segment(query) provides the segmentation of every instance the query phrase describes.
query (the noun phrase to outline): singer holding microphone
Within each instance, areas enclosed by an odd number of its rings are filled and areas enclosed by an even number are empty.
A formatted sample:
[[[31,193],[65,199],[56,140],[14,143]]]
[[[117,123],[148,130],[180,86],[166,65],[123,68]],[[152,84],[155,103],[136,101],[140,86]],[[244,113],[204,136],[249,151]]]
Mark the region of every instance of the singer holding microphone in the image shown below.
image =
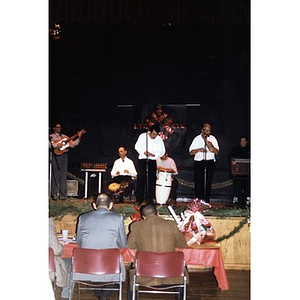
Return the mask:
[[[140,134],[135,145],[135,149],[138,153],[137,173],[138,173],[137,177],[136,200],[140,205],[145,199],[148,204],[154,202],[153,200],[155,197],[156,172],[157,168],[156,160],[165,154],[165,147],[164,143],[162,139],[159,135],[160,129],[159,125],[153,125],[144,133]]]
[[[211,134],[211,127],[209,123],[205,123],[200,127],[201,133],[194,138],[189,148],[189,154],[194,157],[194,171],[195,193],[196,198],[205,200],[208,204],[210,200],[211,188],[212,182],[215,169],[216,156],[219,152],[219,147],[217,139]]]

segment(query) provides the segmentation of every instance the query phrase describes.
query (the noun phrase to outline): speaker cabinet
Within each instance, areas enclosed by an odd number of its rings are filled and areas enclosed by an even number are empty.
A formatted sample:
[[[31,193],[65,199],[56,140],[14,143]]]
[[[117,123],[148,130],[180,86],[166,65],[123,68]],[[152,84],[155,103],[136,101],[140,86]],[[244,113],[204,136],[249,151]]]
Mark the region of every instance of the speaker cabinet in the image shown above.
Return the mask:
[[[67,196],[78,196],[78,181],[76,180],[67,180]]]
[[[231,174],[235,176],[249,176],[250,174],[250,159],[246,159],[232,158],[231,161]]]

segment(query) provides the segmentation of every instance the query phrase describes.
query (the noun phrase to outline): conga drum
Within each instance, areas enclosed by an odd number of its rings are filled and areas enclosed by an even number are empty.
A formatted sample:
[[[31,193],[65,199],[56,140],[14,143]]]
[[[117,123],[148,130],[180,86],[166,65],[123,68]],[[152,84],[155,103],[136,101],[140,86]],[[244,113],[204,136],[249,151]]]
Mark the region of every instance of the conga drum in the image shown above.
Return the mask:
[[[156,182],[156,202],[159,204],[166,204],[170,194],[172,182],[172,173],[164,171],[159,171],[158,176]]]

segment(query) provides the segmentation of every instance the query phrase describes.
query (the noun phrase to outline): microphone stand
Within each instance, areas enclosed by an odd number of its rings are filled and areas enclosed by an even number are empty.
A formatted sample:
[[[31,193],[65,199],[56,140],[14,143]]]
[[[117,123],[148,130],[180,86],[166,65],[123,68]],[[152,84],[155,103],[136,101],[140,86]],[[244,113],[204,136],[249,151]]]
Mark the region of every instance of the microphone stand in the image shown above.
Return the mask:
[[[146,137],[146,151],[147,155],[146,162],[146,201],[148,204],[149,200],[149,171],[149,164],[148,147],[148,130],[147,128]]]
[[[204,200],[207,202],[206,188],[207,184],[206,186],[207,178],[207,147],[208,149],[207,144],[207,135],[205,135],[204,138],[205,145],[204,150],[205,148],[204,155]]]
[[[49,159],[49,176],[48,193],[48,198],[52,197],[51,196],[52,184],[52,166],[53,150],[53,146],[51,142],[52,138],[50,136],[49,139],[50,144]]]

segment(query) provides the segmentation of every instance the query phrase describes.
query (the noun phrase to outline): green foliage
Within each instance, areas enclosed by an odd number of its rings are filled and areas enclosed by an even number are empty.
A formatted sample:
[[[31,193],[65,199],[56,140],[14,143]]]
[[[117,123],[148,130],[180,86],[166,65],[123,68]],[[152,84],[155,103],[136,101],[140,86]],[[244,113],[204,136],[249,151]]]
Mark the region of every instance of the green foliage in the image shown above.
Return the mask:
[[[238,217],[249,217],[250,215],[250,209],[248,208],[227,207],[226,207],[212,207],[212,208],[208,210],[203,213],[204,216],[211,216],[219,218]]]
[[[114,205],[112,209],[112,211],[119,214],[123,216],[124,220],[125,219],[131,216],[131,215],[136,213],[136,210],[135,210],[133,205],[130,205],[122,204],[120,205]]]
[[[161,206],[157,209],[160,215],[171,215],[167,207],[165,206]],[[173,209],[176,215],[180,215],[181,213],[182,211],[183,213],[186,208],[185,206],[180,206],[178,207],[173,207]]]
[[[87,200],[69,199],[67,200],[49,200],[49,215],[55,219],[60,220],[63,216],[67,214],[71,214],[77,216],[85,212],[92,211],[92,205],[91,207],[92,199]],[[213,207],[202,214],[206,216],[211,216],[219,218],[236,217],[250,217],[250,209],[246,208],[245,209],[241,208],[231,207],[227,208],[221,207]],[[119,204],[113,206],[113,211],[119,214],[122,214],[124,218],[130,217],[131,215],[136,213],[134,205],[130,204]],[[160,215],[171,215],[167,207],[168,206],[159,206],[158,211]],[[178,206],[173,208],[176,215],[180,215],[186,208],[186,206]]]
[[[91,201],[92,200],[83,200],[79,201],[77,200],[75,201],[71,199],[69,200],[49,200],[49,216],[52,217],[57,220],[61,220],[64,215],[69,214],[76,216],[77,216],[85,212],[90,211],[92,210]]]
[[[49,216],[50,216],[57,220],[61,220],[64,215],[70,214],[75,216],[79,216],[81,214],[92,210],[91,199],[87,200],[70,199],[66,200],[49,200]],[[239,225],[232,230],[229,234],[220,237],[215,241],[220,242],[227,239],[231,237],[241,230],[248,221],[250,217],[250,209],[248,208],[242,209],[244,208],[230,207],[213,207],[203,213],[206,217],[211,216],[224,219],[230,217],[246,217],[239,224]],[[124,219],[129,217],[137,212],[133,204],[119,204],[118,205],[114,205],[112,210],[116,213],[123,215]],[[167,207],[168,206],[159,206],[157,209],[160,215],[171,215]],[[173,208],[176,215],[180,215],[186,208],[186,206],[173,207]]]
[[[247,217],[238,223],[240,224],[234,228],[229,234],[225,235],[222,236],[216,239],[216,242],[219,243],[222,241],[227,239],[233,236],[241,230],[244,226],[244,225],[248,223],[248,219]]]

